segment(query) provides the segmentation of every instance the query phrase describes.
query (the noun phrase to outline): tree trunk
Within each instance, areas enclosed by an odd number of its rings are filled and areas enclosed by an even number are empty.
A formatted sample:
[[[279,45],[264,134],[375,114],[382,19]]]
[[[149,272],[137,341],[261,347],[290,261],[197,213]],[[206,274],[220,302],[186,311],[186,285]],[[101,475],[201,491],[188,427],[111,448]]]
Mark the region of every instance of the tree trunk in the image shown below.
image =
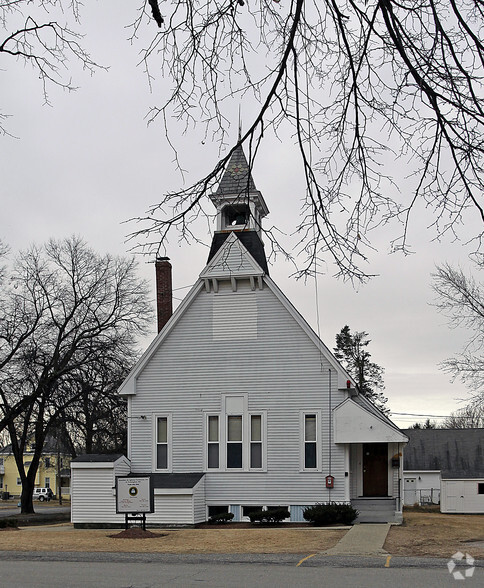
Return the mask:
[[[28,476],[27,476],[22,485],[21,502],[21,514],[33,514],[35,513],[33,505],[33,493],[35,485],[33,480],[30,480]]]

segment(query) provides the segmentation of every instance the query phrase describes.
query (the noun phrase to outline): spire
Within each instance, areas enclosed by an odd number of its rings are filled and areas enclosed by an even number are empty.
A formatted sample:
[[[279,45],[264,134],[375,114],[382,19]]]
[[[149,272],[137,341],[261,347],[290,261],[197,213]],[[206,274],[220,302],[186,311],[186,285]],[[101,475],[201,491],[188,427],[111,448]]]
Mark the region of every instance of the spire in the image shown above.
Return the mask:
[[[247,197],[248,193],[256,191],[256,187],[254,182],[244,152],[240,144],[233,153],[222,177],[221,181],[215,194],[217,196],[230,196],[242,198]]]
[[[263,249],[262,238],[262,219],[267,215],[269,211],[262,195],[256,188],[242,145],[239,144],[232,153],[217,190],[210,197],[217,210],[217,225],[209,258],[210,260],[230,233],[236,233],[240,240],[261,266],[267,272],[267,263]]]
[[[239,145],[241,142],[242,134],[242,130],[241,111],[241,107],[239,103],[239,124],[238,137],[238,141]]]

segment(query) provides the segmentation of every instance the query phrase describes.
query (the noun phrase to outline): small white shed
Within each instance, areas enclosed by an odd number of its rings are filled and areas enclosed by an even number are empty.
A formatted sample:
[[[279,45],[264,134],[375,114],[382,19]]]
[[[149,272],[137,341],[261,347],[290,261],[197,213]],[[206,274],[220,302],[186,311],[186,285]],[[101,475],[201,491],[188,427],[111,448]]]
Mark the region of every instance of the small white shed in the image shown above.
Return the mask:
[[[463,474],[447,472],[443,472],[441,483],[441,512],[446,513],[465,513],[484,514],[484,471],[480,477],[466,478]]]
[[[154,512],[146,515],[146,523],[150,526],[189,526],[206,521],[205,479],[203,473],[166,474],[154,473],[143,474],[130,472],[130,460],[121,455],[108,455],[93,454],[78,457],[71,462],[72,480],[71,521],[76,528],[95,527],[121,527],[125,522],[125,515],[116,513],[116,476],[150,477],[154,495]]]
[[[71,463],[71,521],[75,527],[105,526],[120,525],[124,522],[124,515],[116,513],[116,506],[115,483],[116,476],[127,476],[130,472],[130,461],[123,455],[90,454],[77,457]]]
[[[158,474],[131,474],[138,476],[150,476],[154,490],[154,513],[148,514],[146,519],[148,524],[152,526],[189,526],[206,521],[205,482],[204,473]]]

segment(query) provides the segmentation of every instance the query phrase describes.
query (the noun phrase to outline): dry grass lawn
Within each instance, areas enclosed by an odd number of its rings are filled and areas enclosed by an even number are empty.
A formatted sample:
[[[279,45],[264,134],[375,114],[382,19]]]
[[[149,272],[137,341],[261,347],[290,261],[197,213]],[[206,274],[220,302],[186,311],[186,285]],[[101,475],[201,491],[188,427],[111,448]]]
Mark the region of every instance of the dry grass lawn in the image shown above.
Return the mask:
[[[222,528],[167,530],[152,530],[158,537],[147,539],[122,539],[109,536],[119,534],[119,530],[74,530],[71,524],[36,527],[25,527],[18,530],[0,530],[0,550],[37,551],[86,551],[164,553],[319,553],[333,547],[346,532],[346,530],[305,528],[273,528],[251,529]],[[467,552],[477,559],[484,558],[484,515],[444,515],[437,512],[428,513],[407,511],[404,515],[404,525],[391,528],[383,549],[393,555],[443,557],[447,558],[457,551]]]
[[[0,530],[0,550],[35,551],[88,551],[111,552],[178,553],[311,553],[324,551],[334,546],[345,533],[345,530],[321,529],[212,529],[152,530],[160,537],[145,539],[123,539],[109,537],[120,530],[75,530],[68,526],[61,530],[51,527],[49,531],[39,528],[35,529],[26,527],[17,531],[9,530]]]
[[[384,549],[393,555],[444,557],[449,557],[458,551],[470,553],[474,558],[484,558],[484,515],[447,515],[436,512],[429,513],[406,511],[404,515],[404,525],[396,527],[392,527],[385,542]]]

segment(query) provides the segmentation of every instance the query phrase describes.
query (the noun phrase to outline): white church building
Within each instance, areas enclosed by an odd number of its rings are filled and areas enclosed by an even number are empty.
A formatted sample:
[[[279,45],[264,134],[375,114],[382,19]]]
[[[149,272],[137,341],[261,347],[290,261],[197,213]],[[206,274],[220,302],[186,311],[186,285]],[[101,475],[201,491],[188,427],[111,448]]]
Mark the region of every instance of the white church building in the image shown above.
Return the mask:
[[[118,391],[128,402],[128,455],[84,455],[72,461],[72,522],[77,526],[123,525],[124,515],[116,513],[116,476],[150,477],[154,493],[154,512],[147,515],[147,525],[192,525],[206,521],[209,516],[225,512],[234,513],[234,521],[246,521],[249,511],[272,506],[288,507],[291,521],[302,522],[305,507],[330,501],[353,504],[360,513],[359,522],[400,521],[402,510],[402,454],[407,437],[380,411],[360,393],[351,378],[270,277],[260,227],[269,211],[262,195],[256,188],[241,146],[235,150],[215,194],[211,197],[217,211],[217,224],[208,261],[188,295],[171,315],[171,265],[165,257],[156,261],[159,332]]]

